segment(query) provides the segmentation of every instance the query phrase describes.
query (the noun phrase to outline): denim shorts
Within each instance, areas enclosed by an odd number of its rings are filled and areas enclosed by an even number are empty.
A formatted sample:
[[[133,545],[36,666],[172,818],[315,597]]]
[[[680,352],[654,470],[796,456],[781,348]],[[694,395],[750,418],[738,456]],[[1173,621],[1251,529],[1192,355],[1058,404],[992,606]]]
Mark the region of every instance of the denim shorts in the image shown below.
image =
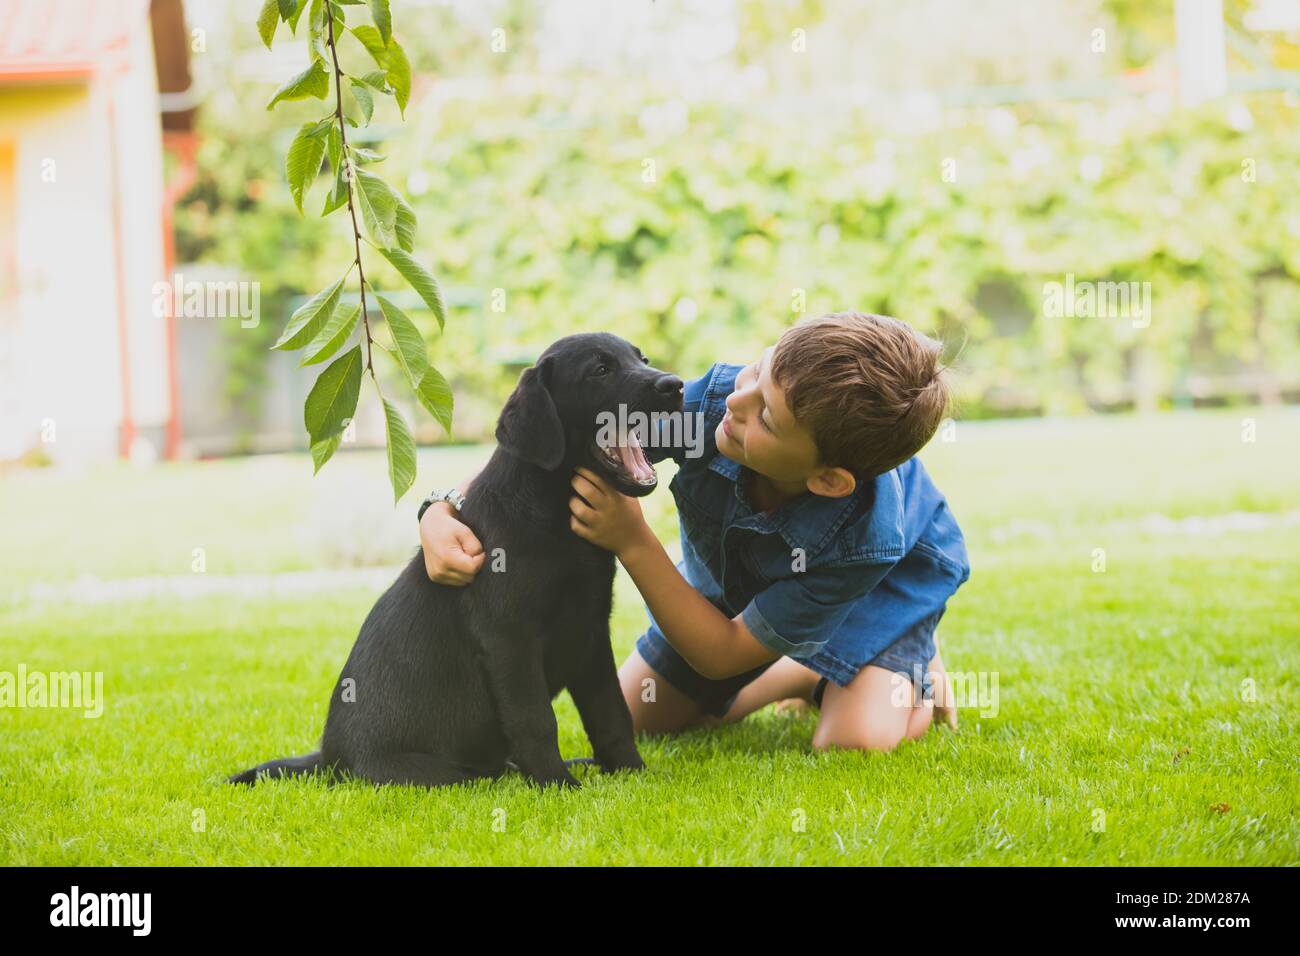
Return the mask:
[[[725,715],[742,688],[757,678],[774,662],[770,662],[742,674],[720,680],[707,679],[694,670],[669,643],[656,626],[652,625],[637,641],[636,650],[651,668],[677,690],[697,703],[709,714],[719,718]],[[828,680],[832,680],[845,687],[864,666],[874,665],[901,675],[912,682],[917,703],[933,697],[933,688],[927,665],[936,653],[934,634],[938,623],[947,606],[925,617],[873,658],[851,667],[851,673],[846,675],[842,666],[832,674],[823,674],[813,697],[820,707],[821,695]],[[795,660],[817,671],[816,661]]]

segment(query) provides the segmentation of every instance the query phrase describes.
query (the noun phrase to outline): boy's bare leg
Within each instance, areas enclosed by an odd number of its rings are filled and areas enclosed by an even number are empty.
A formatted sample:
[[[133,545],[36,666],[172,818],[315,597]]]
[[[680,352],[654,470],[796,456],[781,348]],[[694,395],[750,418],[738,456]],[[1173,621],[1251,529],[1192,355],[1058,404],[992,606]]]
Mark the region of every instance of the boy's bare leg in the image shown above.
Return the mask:
[[[809,704],[820,675],[791,658],[783,657],[777,660],[761,675],[742,689],[724,717],[723,722],[734,722],[760,709],[770,703],[783,703],[787,705],[796,700]]]
[[[936,641],[936,653],[927,666],[933,689],[933,700],[915,703],[912,682],[895,673],[871,665],[864,667],[847,689],[829,683],[822,702],[823,714],[814,741],[814,747],[821,750],[830,745],[852,749],[891,750],[904,738],[919,739],[934,725],[944,724],[954,731],[957,727],[957,704],[952,685]],[[835,710],[828,720],[826,712],[829,707]]]
[[[634,648],[619,670],[619,679],[624,698],[632,716],[634,733],[660,734],[675,733],[697,728],[718,726],[720,721],[708,713],[697,703],[679,691],[653,669]]]
[[[951,683],[938,652],[929,664],[936,698],[933,706],[915,704],[912,683],[894,672],[868,664],[845,689],[829,682],[823,695],[821,715],[813,740],[814,749],[841,748],[892,751],[903,738],[918,739],[926,733],[936,716],[956,729],[956,708]],[[790,658],[782,658],[742,690],[722,721],[708,714],[698,704],[665,681],[634,649],[619,670],[620,684],[637,733],[663,734],[716,726],[738,720],[771,702],[810,701],[819,675]]]
[[[893,671],[867,664],[846,688],[828,682],[823,698],[820,719],[813,738],[814,749],[821,750],[832,748],[881,751],[891,751],[905,738],[918,739],[929,729],[934,713],[934,707],[916,703],[912,682]]]
[[[793,698],[809,702],[819,678],[817,674],[790,658],[780,658],[761,675],[742,689],[725,716],[720,720],[705,712],[700,706],[661,677],[634,649],[618,672],[625,700],[632,715],[634,732],[652,734],[673,733],[737,721],[768,704]]]

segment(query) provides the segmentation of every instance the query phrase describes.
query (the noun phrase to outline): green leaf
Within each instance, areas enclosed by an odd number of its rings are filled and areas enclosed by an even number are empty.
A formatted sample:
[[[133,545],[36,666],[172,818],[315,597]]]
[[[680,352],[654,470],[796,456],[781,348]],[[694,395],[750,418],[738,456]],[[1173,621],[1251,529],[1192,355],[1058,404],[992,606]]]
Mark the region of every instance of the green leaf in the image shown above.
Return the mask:
[[[403,47],[393,38],[387,45],[386,56],[386,76],[394,91],[394,95],[403,119],[405,109],[409,100],[411,89],[411,69]]]
[[[281,100],[297,100],[312,97],[323,99],[328,95],[329,85],[329,75],[320,60],[313,60],[310,66],[280,87],[267,105],[268,110]]]
[[[416,393],[419,400],[435,419],[442,425],[449,436],[451,432],[454,401],[451,388],[444,376],[435,367],[429,366],[425,371],[416,387]]]
[[[332,456],[339,446],[341,439],[341,435],[334,435],[311,444],[311,453],[314,464],[314,474],[318,473],[323,466]]]
[[[406,252],[400,249],[381,248],[381,252],[403,277],[415,290],[433,312],[441,330],[445,325],[445,308],[440,288],[435,278]]]
[[[414,441],[408,428],[397,409],[387,399],[383,400],[387,430],[387,443],[389,474],[394,493],[394,502],[397,503],[414,482],[416,475],[416,458]]]
[[[308,45],[310,53],[314,61],[319,62],[328,70],[332,61],[326,37],[322,31],[312,26],[310,30]]]
[[[349,150],[358,161],[362,163],[373,162],[381,162],[387,157],[382,154],[363,147],[357,147],[349,145]]]
[[[294,5],[294,10],[292,14],[284,19],[289,23],[292,34],[296,35],[296,28],[302,14],[308,5],[307,0],[291,0]]]
[[[380,92],[391,95],[394,91],[387,81],[386,73],[382,70],[376,70],[367,73],[360,77],[360,81]]]
[[[278,0],[278,10],[281,19],[288,21],[297,11],[299,0]]]
[[[333,356],[350,338],[360,321],[361,309],[360,303],[349,306],[340,306],[306,347],[306,355],[299,367],[320,363]]]
[[[362,347],[358,345],[336,359],[321,373],[307,398],[304,408],[304,421],[313,444],[341,433],[355,414],[362,375]]]
[[[312,0],[310,8],[309,19],[309,27],[314,31],[324,31],[327,23],[326,14],[326,9],[324,0]]]
[[[388,355],[401,367],[420,402],[450,435],[454,402],[450,385],[442,374],[428,363],[422,337],[408,318],[390,302],[376,294],[389,325],[396,347],[391,349],[376,341],[372,344]]]
[[[293,141],[286,156],[286,173],[290,191],[300,213],[303,211],[303,203],[305,195],[320,170],[327,145],[320,136],[313,134],[316,124],[306,123],[300,129]]]
[[[391,35],[391,14],[388,0],[369,0],[369,6],[377,29],[385,45],[389,42]]]
[[[382,296],[375,295],[389,327],[396,349],[395,355],[413,387],[417,386],[425,371],[429,366],[425,341],[413,322],[396,306]]]
[[[279,13],[277,0],[265,0],[257,20],[257,28],[262,41],[268,50],[272,49],[272,41],[279,22]]]
[[[330,286],[320,291],[292,314],[289,324],[272,349],[294,350],[303,346],[314,339],[333,313],[337,306],[341,290],[347,274]]]
[[[331,171],[337,174],[342,162],[342,146],[340,133],[337,125],[331,123],[327,136],[327,153],[330,165]]]
[[[372,95],[369,88],[358,80],[352,79],[350,85],[352,93],[361,109],[365,122],[364,126],[369,124],[373,115],[374,107]]]
[[[350,29],[355,38],[362,43],[376,63],[387,72],[386,51],[386,44],[376,28],[372,26],[363,24]]]
[[[413,252],[417,225],[416,215],[413,209],[399,193],[392,191],[396,204],[395,229],[399,247],[406,252]]]
[[[322,218],[328,215],[347,204],[348,195],[347,172],[349,165],[345,160],[335,170],[334,182],[321,213]]]
[[[386,247],[397,243],[396,224],[397,205],[392,192],[384,181],[374,174],[361,169],[354,169],[354,182],[358,187],[355,193],[367,230],[378,245]]]

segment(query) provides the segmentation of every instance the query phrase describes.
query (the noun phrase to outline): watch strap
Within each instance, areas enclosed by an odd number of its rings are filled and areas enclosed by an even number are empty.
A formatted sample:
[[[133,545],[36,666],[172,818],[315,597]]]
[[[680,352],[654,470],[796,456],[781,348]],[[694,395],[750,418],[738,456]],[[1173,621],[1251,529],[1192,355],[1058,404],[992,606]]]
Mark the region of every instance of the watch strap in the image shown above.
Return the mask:
[[[440,501],[446,501],[459,511],[465,507],[465,498],[454,488],[434,489],[424,500],[418,510],[417,520],[421,520],[426,510],[434,503]]]

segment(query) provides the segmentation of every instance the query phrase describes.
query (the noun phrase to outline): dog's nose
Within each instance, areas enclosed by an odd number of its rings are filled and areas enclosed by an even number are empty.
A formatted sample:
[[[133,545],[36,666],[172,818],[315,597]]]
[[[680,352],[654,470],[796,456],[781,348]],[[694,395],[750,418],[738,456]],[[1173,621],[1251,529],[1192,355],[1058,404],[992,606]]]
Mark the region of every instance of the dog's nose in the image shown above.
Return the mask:
[[[654,385],[655,390],[666,395],[672,395],[682,391],[684,387],[684,383],[679,377],[672,375],[663,375],[657,379]]]

